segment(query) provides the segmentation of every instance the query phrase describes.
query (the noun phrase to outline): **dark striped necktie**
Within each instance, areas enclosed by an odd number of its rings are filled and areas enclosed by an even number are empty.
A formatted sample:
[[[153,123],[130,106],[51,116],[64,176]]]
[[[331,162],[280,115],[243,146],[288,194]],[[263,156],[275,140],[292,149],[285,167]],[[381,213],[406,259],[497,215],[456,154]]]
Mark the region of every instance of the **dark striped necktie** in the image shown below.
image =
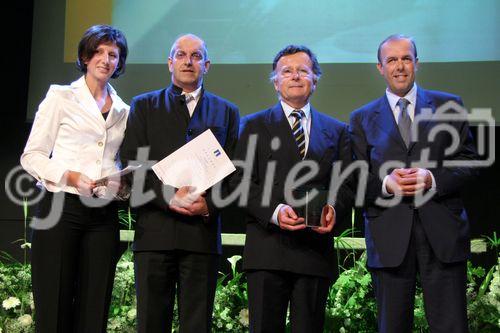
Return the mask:
[[[291,114],[295,119],[295,120],[292,126],[292,132],[298,147],[301,159],[304,159],[305,155],[306,149],[305,135],[301,120],[305,115],[303,111],[301,110],[294,110]]]

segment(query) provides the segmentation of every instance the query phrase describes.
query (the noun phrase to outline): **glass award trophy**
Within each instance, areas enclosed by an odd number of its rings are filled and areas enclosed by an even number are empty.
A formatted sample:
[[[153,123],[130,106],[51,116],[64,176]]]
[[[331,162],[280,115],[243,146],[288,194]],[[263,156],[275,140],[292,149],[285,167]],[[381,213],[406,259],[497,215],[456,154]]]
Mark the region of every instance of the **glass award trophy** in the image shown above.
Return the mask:
[[[303,217],[305,221],[307,227],[321,227],[321,219],[323,211],[323,207],[327,204],[328,195],[328,191],[322,189],[304,188],[300,188],[293,191],[294,195],[294,199],[298,201],[302,201],[303,204],[299,205],[293,205],[292,207],[299,217]]]

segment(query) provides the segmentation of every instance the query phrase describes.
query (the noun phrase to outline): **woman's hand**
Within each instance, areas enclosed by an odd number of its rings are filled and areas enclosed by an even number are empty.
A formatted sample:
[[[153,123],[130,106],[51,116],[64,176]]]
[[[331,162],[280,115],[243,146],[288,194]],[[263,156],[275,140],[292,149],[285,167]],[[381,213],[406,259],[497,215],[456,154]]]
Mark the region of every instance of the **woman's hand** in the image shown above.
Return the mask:
[[[79,172],[69,170],[65,172],[63,177],[63,181],[69,186],[75,187],[80,194],[86,196],[92,196],[92,190],[96,187],[95,182],[85,175]]]

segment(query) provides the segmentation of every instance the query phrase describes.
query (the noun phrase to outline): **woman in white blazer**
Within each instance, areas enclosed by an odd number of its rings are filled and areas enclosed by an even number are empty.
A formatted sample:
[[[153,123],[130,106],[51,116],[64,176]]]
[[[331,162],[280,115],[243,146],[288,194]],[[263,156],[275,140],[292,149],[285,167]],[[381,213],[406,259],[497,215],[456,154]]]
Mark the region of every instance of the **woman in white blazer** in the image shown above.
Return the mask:
[[[47,191],[39,203],[33,228],[31,261],[34,298],[36,331],[41,333],[94,332],[105,332],[119,244],[119,230],[116,201],[101,197],[105,194],[109,197],[118,191],[119,181],[111,181],[104,186],[94,181],[119,171],[120,167],[117,154],[124,135],[129,108],[120,98],[109,83],[109,79],[119,77],[124,71],[128,50],[126,40],[122,32],[110,26],[96,25],[86,31],[79,43],[77,67],[84,75],[67,86],[52,85],[38,109],[21,161],[23,168],[38,180],[38,185]],[[62,200],[62,209],[56,210],[58,200]]]

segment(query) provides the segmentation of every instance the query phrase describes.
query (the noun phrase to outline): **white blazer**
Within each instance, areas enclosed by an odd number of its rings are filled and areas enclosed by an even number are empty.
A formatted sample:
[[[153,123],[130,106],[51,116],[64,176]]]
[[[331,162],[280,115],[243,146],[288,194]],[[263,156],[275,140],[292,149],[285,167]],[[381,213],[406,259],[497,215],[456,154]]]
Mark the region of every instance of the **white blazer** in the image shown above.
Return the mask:
[[[95,100],[91,94],[83,76],[69,86],[51,85],[45,98],[39,106],[27,143],[21,158],[21,164],[25,170],[38,180],[38,184],[45,187],[48,191],[55,192],[63,191],[78,194],[76,188],[61,184],[63,174],[68,170],[80,172],[92,179],[97,179],[108,175],[120,169],[119,159],[117,154],[123,138],[129,110],[129,106],[123,102],[114,89],[108,83],[108,90],[113,103],[106,121],[100,111]]]

